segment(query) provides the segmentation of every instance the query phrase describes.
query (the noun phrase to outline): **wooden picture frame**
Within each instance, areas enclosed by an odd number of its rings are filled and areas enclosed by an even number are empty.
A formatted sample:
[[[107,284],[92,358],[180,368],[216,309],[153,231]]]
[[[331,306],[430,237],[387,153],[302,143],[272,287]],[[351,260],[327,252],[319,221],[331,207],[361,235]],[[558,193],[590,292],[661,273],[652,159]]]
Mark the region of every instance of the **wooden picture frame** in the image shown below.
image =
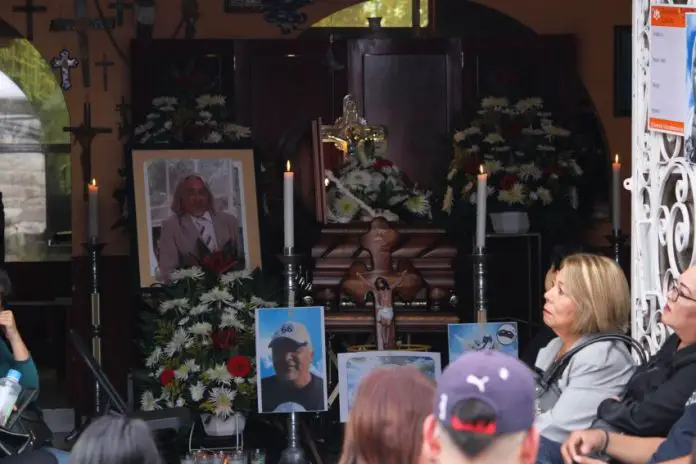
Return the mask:
[[[224,9],[225,13],[258,13],[264,11],[264,4],[263,0],[224,0]]]
[[[198,176],[205,182],[196,193],[205,199],[192,199],[193,203],[206,201],[205,190],[212,194],[213,203],[204,206],[207,210],[203,218],[213,224],[211,236],[219,249],[229,244],[236,252],[236,263],[230,270],[252,270],[262,266],[260,222],[260,193],[257,187],[259,167],[251,141],[240,141],[234,144],[223,146],[214,145],[186,147],[135,145],[126,150],[126,162],[129,196],[129,206],[133,235],[133,252],[138,288],[155,287],[165,281],[173,269],[194,265],[197,258],[199,221],[186,213],[186,199],[182,195],[176,208],[177,187],[192,176]]]
[[[631,26],[620,25],[614,27],[614,61],[613,96],[614,117],[630,117],[632,113],[632,66],[633,62],[632,53],[632,30]]]

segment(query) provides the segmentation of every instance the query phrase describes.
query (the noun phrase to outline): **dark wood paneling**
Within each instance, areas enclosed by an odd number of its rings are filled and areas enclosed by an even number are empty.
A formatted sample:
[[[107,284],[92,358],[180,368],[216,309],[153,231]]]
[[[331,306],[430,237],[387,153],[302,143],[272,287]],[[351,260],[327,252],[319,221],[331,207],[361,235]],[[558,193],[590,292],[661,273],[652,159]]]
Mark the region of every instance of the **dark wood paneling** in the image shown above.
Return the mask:
[[[135,344],[137,319],[136,308],[136,299],[131,279],[128,277],[132,271],[132,262],[129,256],[103,256],[100,263],[101,295],[101,304],[103,369],[120,394],[125,398],[128,371],[138,364],[138,355]],[[73,305],[67,316],[67,327],[76,330],[86,343],[90,344],[91,322],[91,312],[89,300],[90,282],[90,265],[87,257],[73,257],[72,275],[74,283]],[[68,341],[67,346],[67,364],[66,369],[71,403],[83,414],[91,413],[93,406],[93,381],[87,369]]]
[[[449,147],[444,141],[451,130],[461,105],[460,44],[458,40],[434,39],[383,39],[379,40],[358,40],[349,42],[349,89],[358,101],[369,124],[386,126],[388,133],[388,156],[413,180],[429,188],[433,188],[449,162],[450,154]]]

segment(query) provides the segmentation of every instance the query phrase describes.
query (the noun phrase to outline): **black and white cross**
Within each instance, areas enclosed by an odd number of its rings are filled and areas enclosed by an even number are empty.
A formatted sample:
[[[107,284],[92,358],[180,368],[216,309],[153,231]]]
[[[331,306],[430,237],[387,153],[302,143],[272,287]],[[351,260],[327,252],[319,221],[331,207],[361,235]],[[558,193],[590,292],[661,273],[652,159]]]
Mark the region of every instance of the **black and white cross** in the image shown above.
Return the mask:
[[[47,10],[46,6],[40,5],[35,5],[33,0],[25,0],[25,5],[16,5],[12,7],[12,11],[16,13],[25,13],[26,17],[26,37],[29,41],[33,41],[33,25],[34,27],[33,15],[36,13],[43,13]]]
[[[70,73],[71,69],[75,68],[81,63],[75,58],[71,58],[68,49],[63,49],[56,58],[55,56],[51,61],[52,68],[56,69],[60,69],[61,75],[61,87],[64,91],[68,91],[72,88],[71,75]]]

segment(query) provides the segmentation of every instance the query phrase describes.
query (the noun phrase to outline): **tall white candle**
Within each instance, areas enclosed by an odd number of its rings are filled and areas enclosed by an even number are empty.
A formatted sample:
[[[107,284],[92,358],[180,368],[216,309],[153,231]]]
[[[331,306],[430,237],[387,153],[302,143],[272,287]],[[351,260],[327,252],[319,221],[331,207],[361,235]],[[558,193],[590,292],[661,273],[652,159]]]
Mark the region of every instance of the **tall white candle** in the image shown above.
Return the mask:
[[[95,241],[98,237],[99,217],[98,210],[98,187],[94,178],[88,186],[88,238]]]
[[[294,203],[293,199],[294,181],[294,174],[291,169],[290,161],[287,161],[286,166],[286,172],[284,172],[284,248],[287,250],[292,251],[294,247]]]
[[[481,249],[485,247],[486,222],[487,190],[487,174],[484,169],[482,164],[480,167],[480,174],[478,175],[477,192],[477,211],[476,234],[476,248]]]
[[[621,229],[621,209],[620,186],[620,179],[621,165],[619,161],[619,155],[616,153],[614,161],[612,165],[612,222],[613,230],[617,231]]]

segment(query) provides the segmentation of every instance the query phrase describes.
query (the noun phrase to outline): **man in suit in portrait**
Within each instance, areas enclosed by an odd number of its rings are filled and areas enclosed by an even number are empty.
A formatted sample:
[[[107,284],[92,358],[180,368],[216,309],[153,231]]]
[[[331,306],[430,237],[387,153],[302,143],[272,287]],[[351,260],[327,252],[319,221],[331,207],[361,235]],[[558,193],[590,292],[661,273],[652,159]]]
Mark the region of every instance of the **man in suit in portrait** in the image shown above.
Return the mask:
[[[310,371],[314,359],[314,351],[308,330],[303,324],[292,321],[287,321],[273,334],[270,344],[275,375],[261,379],[261,412],[321,411],[326,410],[324,380]]]
[[[177,186],[171,206],[173,214],[162,222],[158,247],[159,263],[158,281],[166,281],[173,270],[195,264],[194,258],[199,258],[199,242],[212,252],[222,249],[228,242],[232,245],[233,255],[243,262],[244,252],[242,247],[238,220],[232,215],[225,212],[216,210],[213,194],[204,180],[198,174],[191,174],[181,180]],[[238,260],[235,267],[239,267],[240,262]]]

